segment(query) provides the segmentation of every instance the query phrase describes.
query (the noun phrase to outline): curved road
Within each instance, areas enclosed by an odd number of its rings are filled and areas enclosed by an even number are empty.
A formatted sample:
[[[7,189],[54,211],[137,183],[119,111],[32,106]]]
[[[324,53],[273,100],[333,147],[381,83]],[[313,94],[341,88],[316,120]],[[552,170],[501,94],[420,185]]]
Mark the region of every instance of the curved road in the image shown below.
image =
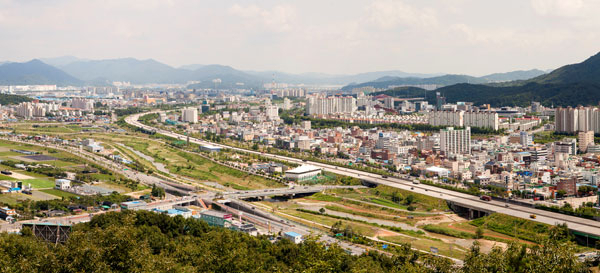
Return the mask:
[[[508,207],[505,207],[505,203],[500,201],[482,201],[476,196],[461,193],[432,186],[421,184],[412,184],[411,181],[394,177],[383,178],[379,175],[367,172],[311,161],[310,164],[321,168],[326,171],[334,173],[358,178],[374,183],[402,189],[446,200],[470,207],[478,208],[482,210],[501,213],[521,218],[535,221],[552,225],[562,223],[566,223],[571,230],[589,234],[591,235],[600,236],[600,222],[592,220],[546,211],[524,206],[512,204]],[[300,159],[248,150],[224,145],[190,137],[190,142],[202,145],[210,145],[248,153],[259,154],[263,156],[299,164],[305,163]],[[156,113],[161,111],[151,111],[153,112],[139,113],[126,117],[125,121],[129,124],[148,131],[153,131],[157,133],[178,139],[186,140],[187,136],[160,129],[143,124],[138,121],[139,117],[151,113]],[[530,219],[530,214],[535,214],[537,219]]]

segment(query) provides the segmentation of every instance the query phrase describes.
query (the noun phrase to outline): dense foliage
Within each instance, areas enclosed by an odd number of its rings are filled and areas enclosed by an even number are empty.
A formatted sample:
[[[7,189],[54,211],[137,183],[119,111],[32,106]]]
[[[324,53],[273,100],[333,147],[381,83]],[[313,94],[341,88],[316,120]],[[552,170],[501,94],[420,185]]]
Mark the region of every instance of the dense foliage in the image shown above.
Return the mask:
[[[265,237],[253,237],[243,233],[209,226],[201,221],[143,211],[137,212],[128,211],[119,213],[113,212],[97,216],[87,223],[75,225],[68,241],[64,244],[50,244],[42,243],[31,235],[31,231],[24,230],[22,235],[0,233],[0,268],[7,272],[471,272],[585,272],[586,268],[573,254],[573,246],[556,235],[547,240],[539,247],[533,247],[530,252],[517,245],[510,245],[507,251],[496,248],[489,254],[482,254],[477,245],[469,252],[463,269],[454,268],[445,260],[411,251],[408,247],[393,248],[396,254],[391,256],[372,251],[360,256],[353,256],[336,246],[327,247],[312,239],[297,245],[287,240],[281,240],[271,244]]]
[[[29,97],[17,95],[4,94],[0,94],[0,105],[18,104],[22,102],[28,102],[33,100]]]
[[[443,87],[430,92],[423,89],[415,88],[408,89],[402,88],[373,93],[373,95],[383,94],[403,97],[408,96],[421,97],[425,96],[426,100],[431,104],[435,104],[436,98],[436,92],[440,92],[446,98],[448,102],[454,102],[463,101],[472,102],[476,105],[486,104],[490,104],[497,107],[502,106],[526,106],[530,105],[532,101],[538,101],[547,106],[566,106],[589,105],[596,105],[600,100],[600,84],[594,83],[579,83],[549,84],[529,83],[524,85],[506,86],[496,86],[477,84],[468,84],[464,83]]]

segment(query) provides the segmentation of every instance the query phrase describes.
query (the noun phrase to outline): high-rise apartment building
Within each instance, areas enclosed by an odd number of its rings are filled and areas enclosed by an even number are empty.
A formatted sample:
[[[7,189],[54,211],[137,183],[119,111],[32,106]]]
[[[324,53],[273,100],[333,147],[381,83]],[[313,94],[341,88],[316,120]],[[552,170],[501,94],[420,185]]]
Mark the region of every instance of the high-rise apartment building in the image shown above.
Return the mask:
[[[353,113],[357,110],[356,101],[355,97],[346,96],[344,97],[310,97],[306,104],[306,115],[321,115]]]
[[[471,131],[469,126],[464,129],[456,130],[452,127],[448,127],[448,128],[440,130],[440,149],[446,154],[470,154],[471,148]]]
[[[279,112],[279,107],[277,106],[269,105],[271,106],[267,106],[265,112],[266,115],[269,120],[275,120],[279,119],[279,115],[278,110]]]
[[[592,131],[588,131],[584,132],[579,132],[578,137],[579,147],[579,151],[583,153],[587,152],[588,146],[593,145],[594,145],[594,132]]]
[[[181,118],[183,122],[193,123],[197,123],[198,121],[198,110],[197,108],[189,107],[190,108],[186,108],[182,109],[182,113]]]
[[[483,111],[432,111],[428,113],[428,124],[435,126],[439,126],[476,127],[497,130],[499,129],[499,118],[497,112]]]
[[[555,112],[555,129],[557,132],[572,133],[592,131],[595,133],[600,133],[600,110],[595,107],[580,107],[574,108],[570,107],[564,108],[558,107]]]
[[[81,98],[73,98],[71,101],[71,107],[74,108],[79,109],[83,111],[93,111],[94,109],[94,101],[92,100]]]

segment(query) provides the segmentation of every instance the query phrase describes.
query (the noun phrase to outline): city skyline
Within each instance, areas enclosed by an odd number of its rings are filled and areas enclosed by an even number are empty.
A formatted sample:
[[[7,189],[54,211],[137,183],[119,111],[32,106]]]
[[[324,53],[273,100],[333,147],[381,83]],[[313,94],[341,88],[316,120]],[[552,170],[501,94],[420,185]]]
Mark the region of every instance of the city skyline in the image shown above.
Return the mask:
[[[323,4],[310,1],[280,3],[275,1],[242,2],[236,1],[209,2],[147,1],[74,2],[66,0],[44,2],[0,1],[0,32],[6,39],[0,47],[0,60],[21,62],[29,59],[70,55],[89,59],[108,59],[130,57],[141,59],[153,59],[176,67],[188,64],[222,64],[245,70],[276,70],[291,73],[317,72],[335,74],[346,74],[386,70],[400,70],[413,73],[446,73],[475,75],[537,68],[547,70],[578,61],[596,53],[600,36],[593,31],[600,25],[600,21],[594,16],[600,8],[599,1],[571,1],[553,0],[507,1],[500,3],[483,3],[472,1],[423,1],[417,2],[380,0],[372,2],[344,1],[344,10],[340,12],[340,2]]]

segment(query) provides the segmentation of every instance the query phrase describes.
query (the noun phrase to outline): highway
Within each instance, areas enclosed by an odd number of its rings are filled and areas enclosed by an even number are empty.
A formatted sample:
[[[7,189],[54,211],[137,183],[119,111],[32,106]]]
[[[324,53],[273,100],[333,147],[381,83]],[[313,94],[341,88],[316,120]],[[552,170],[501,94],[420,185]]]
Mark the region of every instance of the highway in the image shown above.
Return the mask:
[[[475,196],[444,189],[428,185],[420,184],[413,184],[410,180],[393,177],[384,178],[379,175],[347,168],[311,161],[310,164],[321,168],[325,171],[357,178],[373,183],[384,185],[407,190],[453,202],[464,206],[478,208],[485,211],[501,213],[521,218],[552,225],[562,223],[566,223],[570,229],[576,231],[596,236],[600,236],[600,222],[592,220],[546,211],[524,206],[511,204],[506,208],[504,202],[496,201],[484,201]],[[210,145],[248,153],[258,154],[262,156],[299,164],[307,163],[300,159],[265,153],[210,142],[190,137],[190,142],[202,145]],[[126,117],[125,121],[131,125],[149,131],[153,131],[157,133],[178,139],[186,140],[187,136],[182,135],[142,124],[138,120],[140,116],[161,111],[148,112],[136,114]],[[531,219],[530,214],[535,214],[537,219]]]

